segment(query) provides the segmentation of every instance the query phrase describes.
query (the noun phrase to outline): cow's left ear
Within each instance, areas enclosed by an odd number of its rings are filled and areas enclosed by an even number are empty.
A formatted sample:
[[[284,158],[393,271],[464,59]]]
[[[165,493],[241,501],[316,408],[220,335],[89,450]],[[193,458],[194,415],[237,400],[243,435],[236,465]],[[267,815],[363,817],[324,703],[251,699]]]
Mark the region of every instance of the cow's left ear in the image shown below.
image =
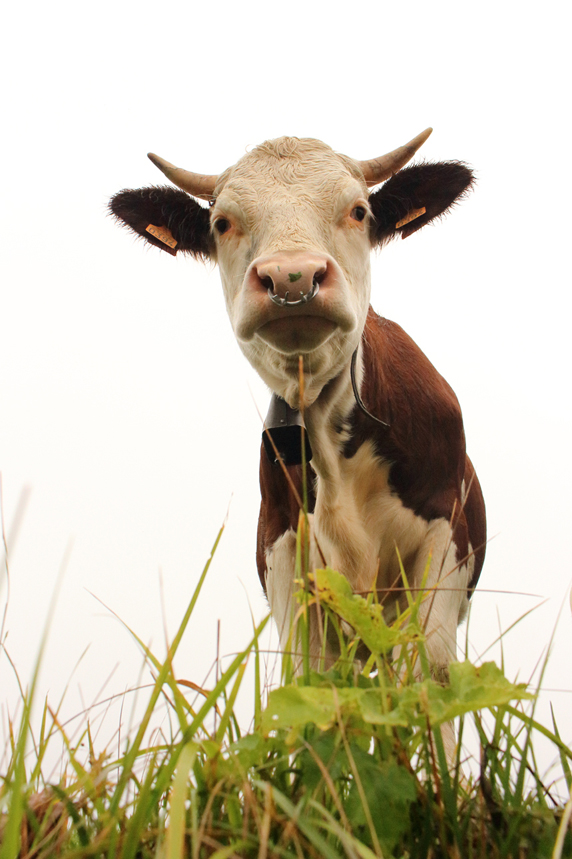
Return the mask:
[[[448,209],[465,196],[470,190],[474,181],[474,174],[463,162],[440,162],[438,163],[422,163],[402,169],[388,180],[379,190],[370,195],[369,201],[374,217],[371,226],[371,239],[374,246],[381,245],[400,234],[404,239],[430,222],[446,213]]]
[[[152,187],[133,190],[124,190],[115,195],[109,203],[109,211],[118,221],[144,240],[173,255],[180,251],[205,260],[210,257],[213,250],[213,243],[210,227],[209,211],[188,194],[181,190],[168,186]]]

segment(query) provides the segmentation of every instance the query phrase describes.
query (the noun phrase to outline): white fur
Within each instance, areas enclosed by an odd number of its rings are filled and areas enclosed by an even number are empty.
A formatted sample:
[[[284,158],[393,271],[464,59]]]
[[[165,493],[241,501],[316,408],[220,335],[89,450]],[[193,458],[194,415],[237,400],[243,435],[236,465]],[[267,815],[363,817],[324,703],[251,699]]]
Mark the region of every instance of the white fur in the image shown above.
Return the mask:
[[[291,529],[282,534],[266,554],[267,570],[267,594],[273,618],[279,634],[281,649],[286,650],[293,620],[293,602],[296,550],[296,533]]]

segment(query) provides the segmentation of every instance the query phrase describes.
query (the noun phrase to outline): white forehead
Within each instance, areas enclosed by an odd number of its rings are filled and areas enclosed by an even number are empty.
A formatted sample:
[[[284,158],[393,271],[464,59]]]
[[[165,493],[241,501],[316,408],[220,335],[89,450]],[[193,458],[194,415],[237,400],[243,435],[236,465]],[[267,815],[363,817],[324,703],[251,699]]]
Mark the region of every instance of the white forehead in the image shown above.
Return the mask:
[[[338,154],[321,141],[308,138],[283,137],[265,142],[255,148],[220,176],[214,194],[222,200],[235,200],[245,213],[258,207],[263,198],[289,198],[300,203],[328,199],[335,205],[335,199],[352,187],[357,194],[361,192],[367,200],[368,191],[361,171],[357,163],[346,156]]]

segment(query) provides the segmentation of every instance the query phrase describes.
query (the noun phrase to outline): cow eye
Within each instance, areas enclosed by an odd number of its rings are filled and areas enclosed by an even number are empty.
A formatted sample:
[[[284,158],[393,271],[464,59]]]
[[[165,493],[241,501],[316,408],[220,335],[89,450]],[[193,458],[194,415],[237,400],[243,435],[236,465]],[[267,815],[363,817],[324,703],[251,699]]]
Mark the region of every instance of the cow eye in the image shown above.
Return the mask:
[[[366,216],[366,209],[362,206],[356,206],[351,212],[352,219],[362,222]]]
[[[220,218],[215,221],[214,225],[217,232],[221,235],[228,231],[231,225],[229,221],[225,218]]]

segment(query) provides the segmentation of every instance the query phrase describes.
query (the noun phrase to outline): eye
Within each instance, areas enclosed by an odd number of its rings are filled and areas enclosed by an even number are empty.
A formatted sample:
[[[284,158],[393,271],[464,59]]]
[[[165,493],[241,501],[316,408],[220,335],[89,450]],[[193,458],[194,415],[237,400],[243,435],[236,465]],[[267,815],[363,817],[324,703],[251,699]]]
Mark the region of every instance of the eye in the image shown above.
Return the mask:
[[[225,218],[218,218],[215,222],[214,226],[218,233],[222,235],[230,229],[230,222]]]
[[[356,206],[351,212],[350,217],[355,220],[360,222],[364,220],[367,214],[366,209],[362,206]]]

